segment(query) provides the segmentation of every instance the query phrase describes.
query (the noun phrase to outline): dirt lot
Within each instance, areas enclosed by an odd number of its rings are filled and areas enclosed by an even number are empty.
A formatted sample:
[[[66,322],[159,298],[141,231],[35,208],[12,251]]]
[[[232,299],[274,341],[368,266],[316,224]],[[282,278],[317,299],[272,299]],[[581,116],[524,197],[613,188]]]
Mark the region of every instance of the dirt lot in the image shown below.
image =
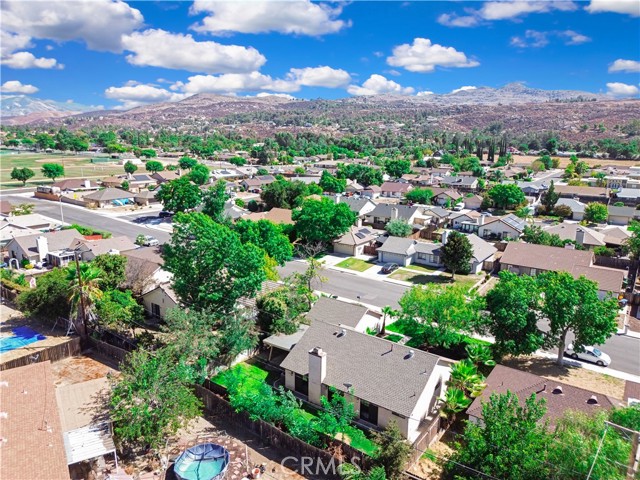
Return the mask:
[[[632,160],[622,160],[602,159],[584,158],[580,158],[580,160],[585,161],[590,166],[602,165],[600,166],[611,165],[622,166],[626,167],[638,165],[640,162]],[[513,156],[515,164],[531,164],[540,156],[520,155]],[[569,157],[554,157],[560,159],[560,168],[565,168],[570,162]]]
[[[615,398],[622,399],[624,391],[624,380],[619,379],[603,374],[577,367],[559,366],[551,359],[542,359],[538,357],[526,357],[506,358],[502,363],[506,366],[530,372],[537,375],[550,379],[554,379],[578,387],[586,389]]]
[[[448,431],[441,439],[430,446],[427,452],[419,460],[416,464],[409,469],[409,472],[414,474],[427,480],[439,480],[442,472],[442,467],[440,459],[447,457],[453,453],[453,449],[448,445],[453,441],[453,437]]]

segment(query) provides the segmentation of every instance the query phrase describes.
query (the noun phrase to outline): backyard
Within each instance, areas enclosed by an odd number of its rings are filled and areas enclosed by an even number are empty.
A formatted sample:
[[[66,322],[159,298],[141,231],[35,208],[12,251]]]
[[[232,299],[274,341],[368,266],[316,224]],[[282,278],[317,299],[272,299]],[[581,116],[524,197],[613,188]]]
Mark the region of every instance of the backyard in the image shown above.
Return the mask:
[[[13,168],[28,168],[34,171],[35,175],[27,182],[27,186],[51,183],[51,180],[42,175],[41,168],[44,163],[58,163],[63,165],[65,170],[64,178],[100,178],[124,173],[123,166],[116,164],[117,160],[107,163],[91,163],[91,156],[81,155],[34,153],[19,153],[13,150],[9,151],[1,150],[0,155],[0,162],[2,166],[0,170],[0,186],[7,188],[13,188],[22,187],[22,182],[12,180],[10,176]],[[146,173],[144,165],[138,165],[138,173]]]
[[[240,389],[241,393],[248,393],[257,392],[260,385],[265,383],[270,385],[281,376],[278,372],[270,372],[254,364],[245,363],[241,363],[217,375],[211,379],[213,383],[227,388],[232,378],[239,374],[241,381]],[[375,455],[376,447],[375,443],[368,438],[362,430],[353,426],[349,426],[337,437],[353,447],[371,456]],[[312,421],[317,417],[317,409],[305,403],[303,403],[301,408],[296,411],[300,416]],[[320,433],[324,432],[318,429]]]

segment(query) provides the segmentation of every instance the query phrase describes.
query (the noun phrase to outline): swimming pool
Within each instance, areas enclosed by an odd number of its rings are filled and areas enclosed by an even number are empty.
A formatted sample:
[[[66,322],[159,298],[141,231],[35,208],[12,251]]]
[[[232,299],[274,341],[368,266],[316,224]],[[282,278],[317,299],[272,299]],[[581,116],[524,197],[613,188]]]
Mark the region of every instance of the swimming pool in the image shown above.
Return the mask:
[[[11,351],[47,338],[45,336],[26,326],[12,328],[13,335],[9,337],[0,337],[0,354]]]

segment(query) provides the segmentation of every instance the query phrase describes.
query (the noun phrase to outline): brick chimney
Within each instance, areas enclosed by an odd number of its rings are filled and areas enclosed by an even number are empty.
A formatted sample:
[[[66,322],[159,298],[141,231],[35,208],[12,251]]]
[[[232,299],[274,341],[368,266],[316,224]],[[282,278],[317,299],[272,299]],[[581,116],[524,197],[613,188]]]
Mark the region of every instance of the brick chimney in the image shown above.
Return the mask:
[[[308,398],[310,402],[317,405],[321,405],[320,399],[322,395],[322,384],[326,376],[327,360],[327,354],[320,347],[316,347],[309,351],[308,363]]]

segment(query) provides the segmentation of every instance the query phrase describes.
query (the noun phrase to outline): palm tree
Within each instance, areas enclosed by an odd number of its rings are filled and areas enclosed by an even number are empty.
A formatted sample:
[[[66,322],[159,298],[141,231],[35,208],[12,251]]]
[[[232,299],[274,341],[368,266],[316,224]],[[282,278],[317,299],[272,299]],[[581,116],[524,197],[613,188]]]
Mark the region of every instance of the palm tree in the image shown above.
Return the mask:
[[[467,354],[470,361],[477,367],[481,364],[488,366],[494,366],[497,364],[493,359],[493,357],[490,346],[479,344],[468,344],[465,348]]]
[[[464,359],[453,365],[450,378],[448,382],[449,386],[459,389],[466,393],[472,398],[479,396],[486,387],[485,379],[478,371],[476,366],[469,359]]]
[[[397,312],[388,305],[384,307],[381,310],[383,314],[383,322],[381,331],[381,335],[385,335],[386,333],[386,324],[387,316],[391,317],[395,315],[396,315]]]
[[[87,318],[89,319],[95,307],[95,302],[103,297],[103,292],[99,287],[99,283],[102,279],[103,272],[102,270],[87,263],[76,263],[77,264],[70,265],[67,270],[67,279],[70,284],[70,295],[69,299],[71,304],[72,314],[77,320],[81,317],[83,321],[79,330],[85,336],[87,332],[85,330]]]
[[[450,425],[455,419],[456,414],[467,409],[472,403],[471,399],[467,398],[464,392],[460,388],[448,388],[444,397],[439,398],[442,402],[442,408],[440,412],[441,417],[446,419]]]

